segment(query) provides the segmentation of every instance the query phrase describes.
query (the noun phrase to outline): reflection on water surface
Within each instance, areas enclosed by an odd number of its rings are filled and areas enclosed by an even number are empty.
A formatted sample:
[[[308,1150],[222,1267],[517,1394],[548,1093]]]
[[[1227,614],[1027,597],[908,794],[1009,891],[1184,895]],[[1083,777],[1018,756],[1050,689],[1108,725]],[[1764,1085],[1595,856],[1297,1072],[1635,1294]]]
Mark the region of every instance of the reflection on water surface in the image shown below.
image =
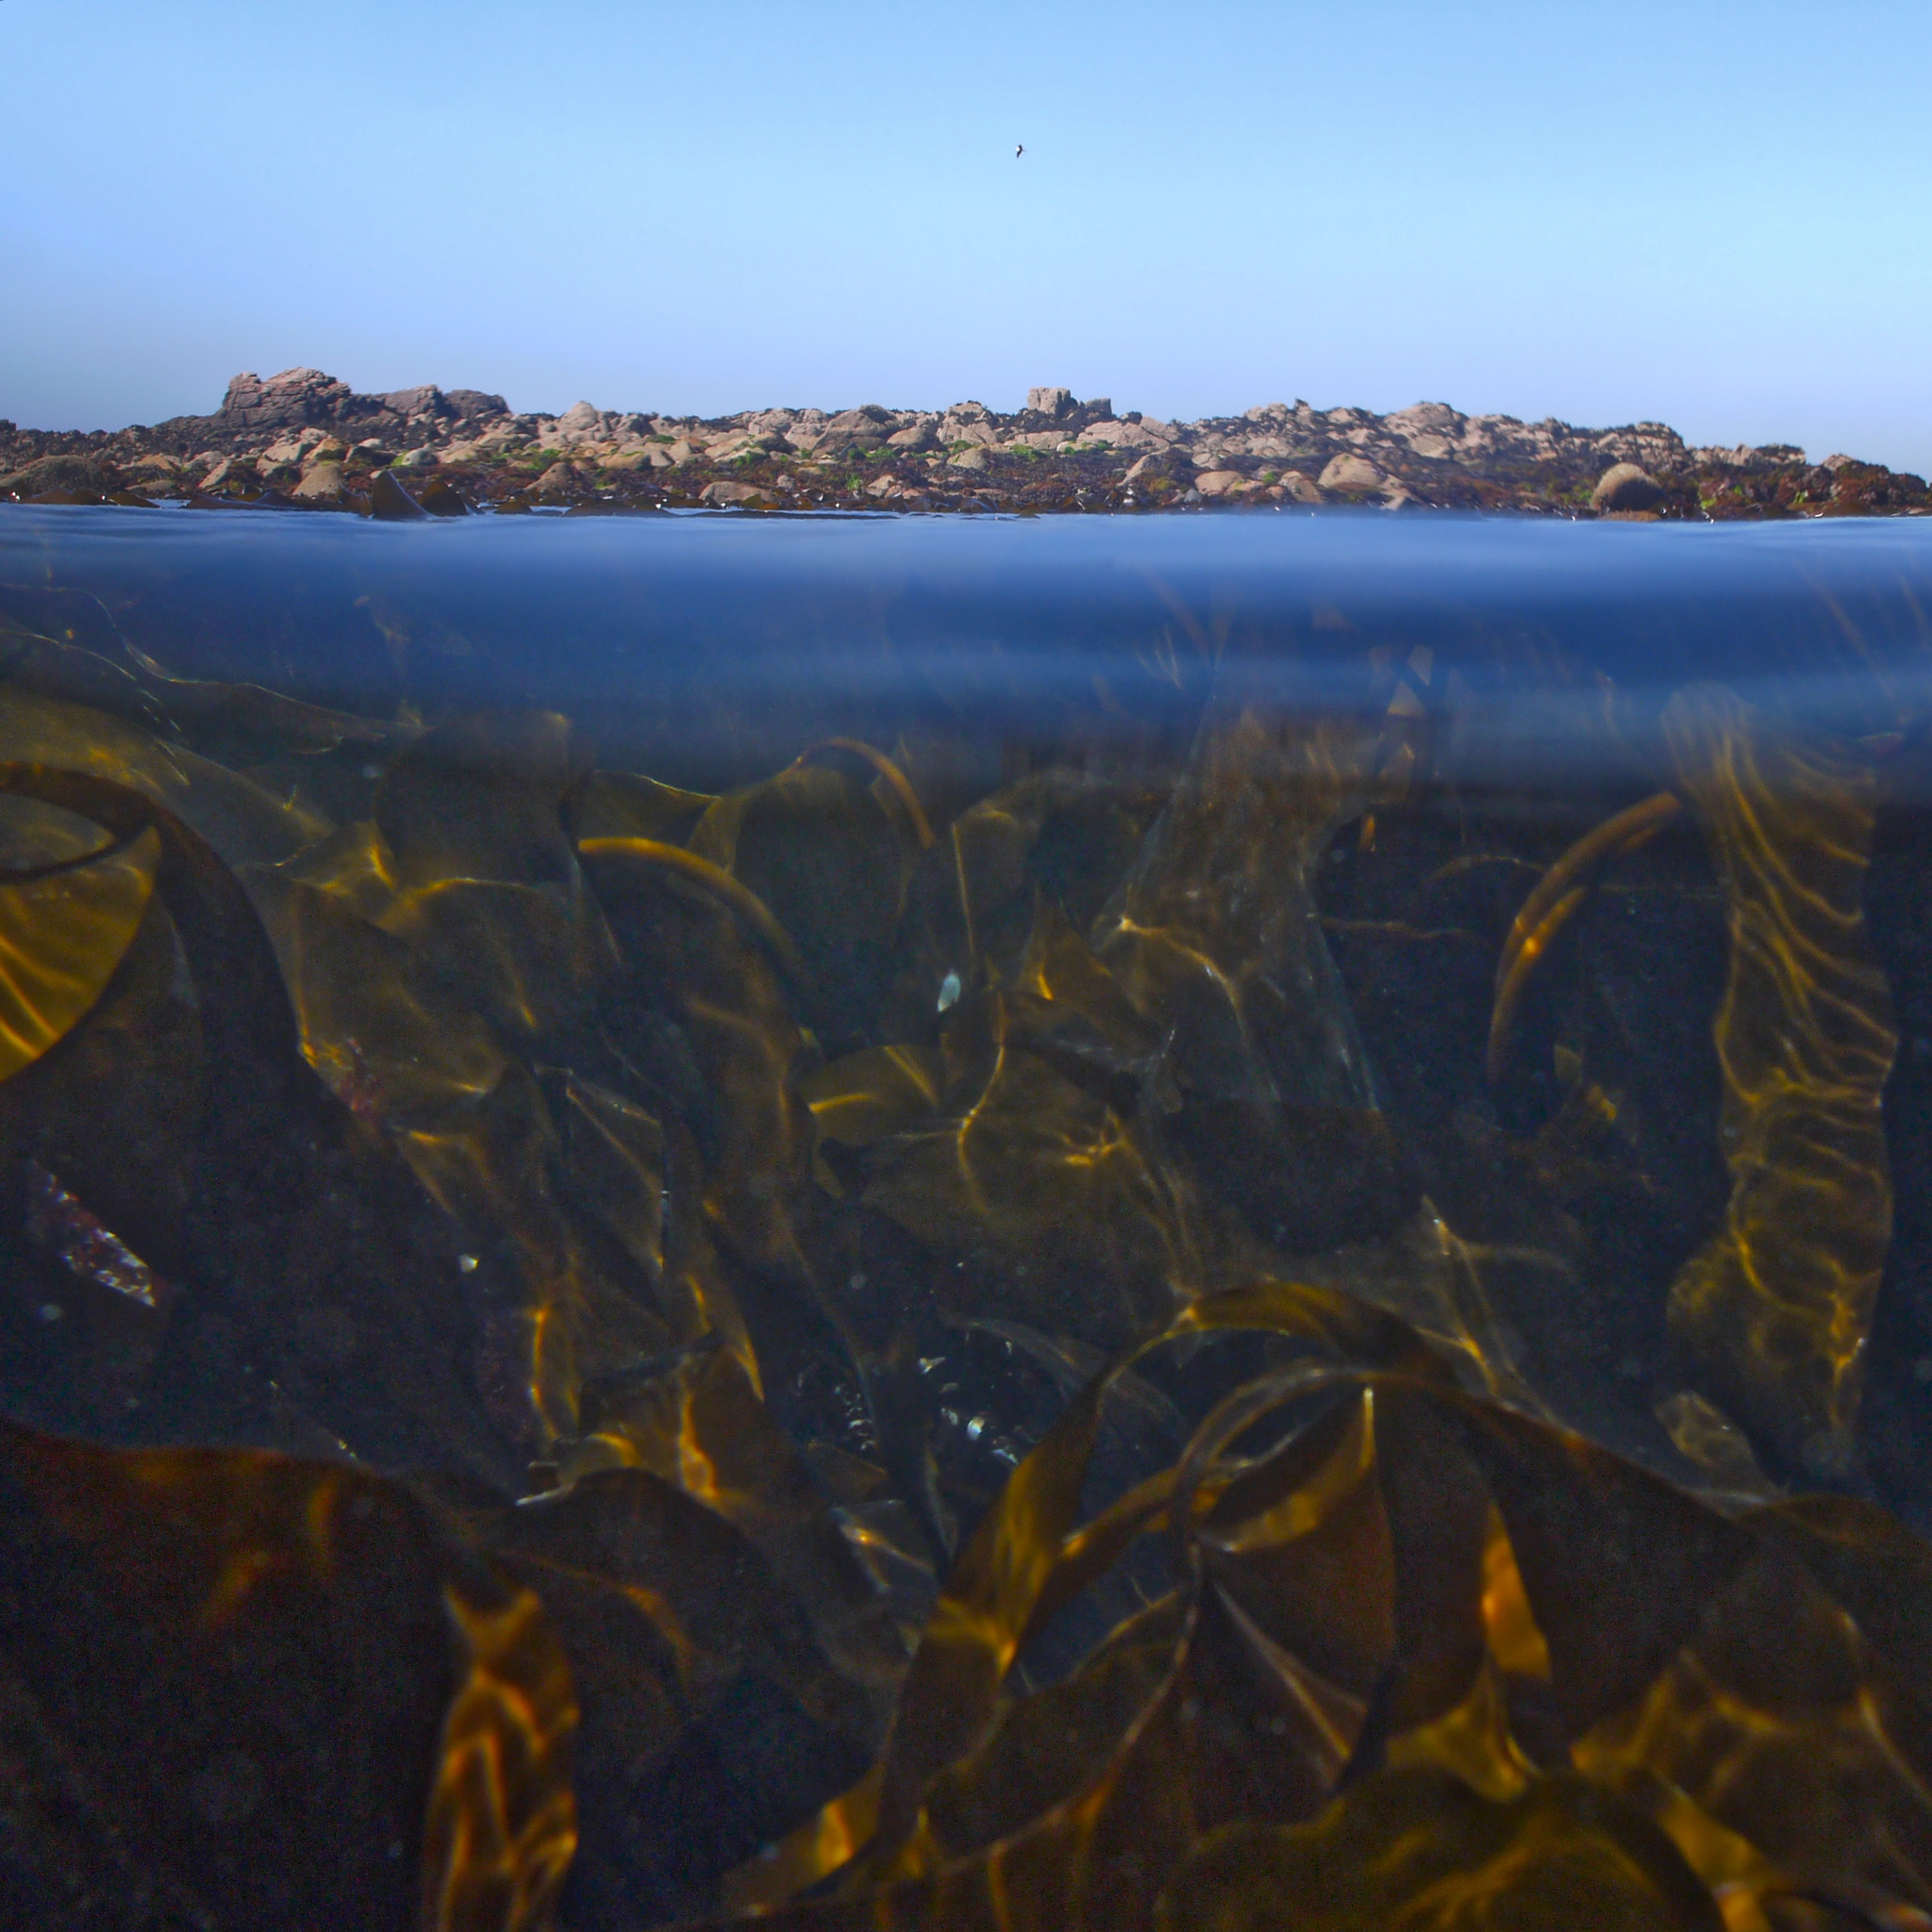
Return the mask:
[[[1932,910],[1926,532],[1515,528],[1324,520],[1109,526],[697,523],[428,531],[38,510],[0,526],[0,1892],[47,1925],[634,1925],[762,1912],[796,1925],[1932,1925]]]

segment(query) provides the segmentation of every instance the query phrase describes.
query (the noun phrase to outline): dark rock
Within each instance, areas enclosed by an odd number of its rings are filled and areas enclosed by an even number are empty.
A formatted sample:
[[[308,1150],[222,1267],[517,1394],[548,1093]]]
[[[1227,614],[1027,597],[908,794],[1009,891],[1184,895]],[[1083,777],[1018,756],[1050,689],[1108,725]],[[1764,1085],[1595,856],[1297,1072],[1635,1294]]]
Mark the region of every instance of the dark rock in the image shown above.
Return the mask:
[[[446,477],[434,477],[420,493],[419,501],[422,508],[433,516],[454,517],[468,516],[471,512],[471,506],[460,491]]]
[[[370,493],[370,515],[376,520],[415,520],[426,518],[429,513],[404,487],[391,471],[386,469],[375,474]]]
[[[1599,512],[1653,510],[1662,500],[1665,492],[1657,481],[1640,466],[1630,462],[1620,462],[1604,473],[1591,491],[1591,506]]]
[[[509,413],[507,402],[502,395],[460,388],[445,392],[445,400],[460,420],[505,416]]]
[[[231,380],[215,422],[221,428],[260,431],[333,424],[341,421],[355,398],[347,384],[312,368],[293,368],[279,373],[264,381],[252,374],[240,374]]]

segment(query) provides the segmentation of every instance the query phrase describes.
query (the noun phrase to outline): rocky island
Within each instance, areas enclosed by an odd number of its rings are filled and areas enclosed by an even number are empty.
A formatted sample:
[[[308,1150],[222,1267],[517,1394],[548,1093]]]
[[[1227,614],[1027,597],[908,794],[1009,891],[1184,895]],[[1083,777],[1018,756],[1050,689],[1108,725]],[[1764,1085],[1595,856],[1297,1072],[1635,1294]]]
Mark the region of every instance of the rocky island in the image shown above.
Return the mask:
[[[392,516],[556,508],[582,514],[700,506],[768,509],[1133,511],[1205,507],[1362,506],[1682,520],[1932,513],[1924,479],[1839,454],[1815,464],[1791,445],[1694,447],[1658,422],[1599,429],[1462,412],[1432,401],[1390,413],[1275,402],[1192,423],[1166,422],[1052,386],[1031,389],[1024,408],[1006,414],[973,401],[940,409],[773,408],[704,420],[576,405],[556,415],[512,412],[501,395],[430,386],[368,395],[316,369],[294,368],[267,378],[237,375],[215,413],[108,432],[23,430],[0,418],[0,495],[39,502],[156,501],[330,508]]]

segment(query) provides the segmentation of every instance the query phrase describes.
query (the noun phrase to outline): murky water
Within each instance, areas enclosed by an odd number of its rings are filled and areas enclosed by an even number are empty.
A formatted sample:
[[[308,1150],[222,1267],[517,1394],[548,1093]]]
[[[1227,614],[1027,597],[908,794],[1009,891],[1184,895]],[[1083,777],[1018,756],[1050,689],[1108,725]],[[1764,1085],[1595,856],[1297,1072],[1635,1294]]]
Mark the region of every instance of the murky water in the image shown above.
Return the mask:
[[[1228,1925],[1312,1924],[1913,1925],[1932,1919],[1932,530],[1920,523],[1701,528],[1266,516],[1162,520],[527,519],[390,527],[290,515],[19,508],[0,527],[0,1894],[48,1925],[639,1925],[775,1908],[785,1924]]]

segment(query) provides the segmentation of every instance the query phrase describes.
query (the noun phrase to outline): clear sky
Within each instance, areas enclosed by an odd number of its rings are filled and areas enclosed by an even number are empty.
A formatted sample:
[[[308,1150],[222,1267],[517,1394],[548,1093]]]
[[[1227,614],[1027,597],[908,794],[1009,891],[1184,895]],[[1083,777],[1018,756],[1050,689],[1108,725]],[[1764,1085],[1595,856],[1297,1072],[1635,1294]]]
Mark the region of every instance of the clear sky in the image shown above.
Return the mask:
[[[596,405],[708,414],[774,404],[1018,407],[1028,384],[1055,382],[1159,416],[1191,417],[1295,397],[1388,409],[1420,399],[1597,425],[1657,417],[1698,441],[1784,441],[1932,469],[1932,7],[1925,2],[1469,0],[0,0],[0,414],[41,427],[107,426],[213,408],[230,374],[312,363],[369,391],[428,381],[502,391],[519,409]]]

